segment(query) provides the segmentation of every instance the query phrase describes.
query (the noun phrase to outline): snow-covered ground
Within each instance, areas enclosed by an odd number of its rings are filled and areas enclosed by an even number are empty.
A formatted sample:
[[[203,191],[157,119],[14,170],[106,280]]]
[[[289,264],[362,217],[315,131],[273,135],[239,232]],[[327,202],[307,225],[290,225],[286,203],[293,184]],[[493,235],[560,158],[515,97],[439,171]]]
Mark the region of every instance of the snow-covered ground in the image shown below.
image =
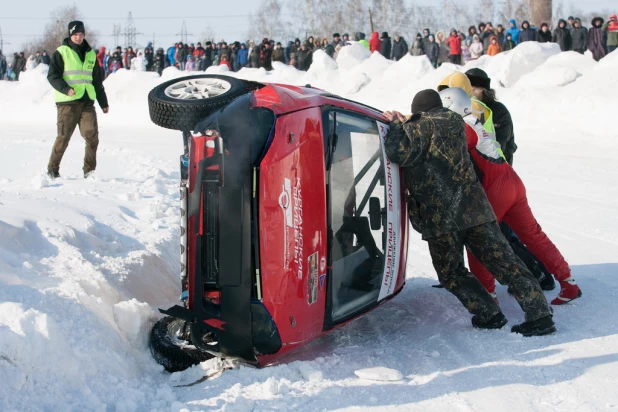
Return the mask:
[[[515,168],[526,184],[531,205],[540,223],[568,260],[585,296],[555,311],[557,334],[540,338],[525,338],[509,333],[510,326],[499,331],[477,331],[470,326],[470,317],[450,293],[429,287],[436,279],[425,244],[416,233],[412,234],[405,291],[375,312],[313,343],[287,364],[258,370],[241,366],[211,380],[183,388],[219,366],[214,360],[170,376],[150,356],[147,345],[148,331],[157,317],[156,308],[173,304],[179,295],[178,160],[182,147],[179,133],[155,127],[148,118],[147,92],[159,82],[182,75],[169,68],[160,79],[156,74],[120,71],[105,82],[110,104],[110,114],[99,113],[100,141],[97,172],[93,180],[82,179],[83,141],[77,131],[63,160],[60,180],[49,181],[44,173],[56,132],[54,99],[42,68],[24,73],[20,83],[0,82],[0,411],[177,411],[356,410],[481,411],[514,410],[594,411],[618,409],[618,164],[615,157],[618,150],[618,51],[599,63],[575,53],[559,53],[557,46],[527,43],[494,58],[485,57],[468,65],[485,69],[514,118],[517,144]],[[408,112],[414,92],[436,86],[440,79],[457,67],[447,64],[435,71],[423,57],[407,56],[396,64],[354,46],[342,49],[338,64],[320,52],[307,74],[277,63],[273,72],[247,68],[235,76],[253,80],[313,85],[380,108]],[[512,325],[524,318],[515,301],[499,285],[498,298]]]

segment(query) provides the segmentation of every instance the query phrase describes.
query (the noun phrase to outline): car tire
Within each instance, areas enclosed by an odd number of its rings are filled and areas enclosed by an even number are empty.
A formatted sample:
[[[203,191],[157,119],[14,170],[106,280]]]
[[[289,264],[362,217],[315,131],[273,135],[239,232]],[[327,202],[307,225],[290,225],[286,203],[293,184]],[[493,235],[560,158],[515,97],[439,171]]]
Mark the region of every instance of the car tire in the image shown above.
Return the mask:
[[[170,316],[166,316],[158,321],[154,326],[151,333],[150,342],[150,349],[154,359],[168,371],[173,372],[181,371],[207,360],[213,358],[213,355],[198,349],[190,343],[188,332],[184,332],[186,321],[176,318]]]
[[[148,96],[149,110],[151,121],[157,125],[169,129],[187,131],[191,131],[200,120],[226,105],[239,96],[252,90],[250,83],[233,77],[220,75],[199,75],[178,78],[162,83],[151,90]],[[204,94],[206,90],[208,97]]]

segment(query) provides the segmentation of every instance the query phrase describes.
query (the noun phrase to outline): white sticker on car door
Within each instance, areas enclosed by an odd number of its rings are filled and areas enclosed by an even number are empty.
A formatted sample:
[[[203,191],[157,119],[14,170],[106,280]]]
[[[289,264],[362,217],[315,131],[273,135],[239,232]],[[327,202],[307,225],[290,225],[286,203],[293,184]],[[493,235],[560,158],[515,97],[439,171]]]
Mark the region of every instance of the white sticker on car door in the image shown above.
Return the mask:
[[[402,242],[401,223],[401,191],[399,166],[391,162],[387,157],[384,150],[382,152],[385,175],[387,223],[384,229],[386,236],[385,253],[385,266],[378,301],[387,297],[393,295],[399,272],[399,268],[401,256],[400,250],[403,246]],[[385,143],[385,139],[389,129],[387,125],[377,121],[382,148],[384,148]]]

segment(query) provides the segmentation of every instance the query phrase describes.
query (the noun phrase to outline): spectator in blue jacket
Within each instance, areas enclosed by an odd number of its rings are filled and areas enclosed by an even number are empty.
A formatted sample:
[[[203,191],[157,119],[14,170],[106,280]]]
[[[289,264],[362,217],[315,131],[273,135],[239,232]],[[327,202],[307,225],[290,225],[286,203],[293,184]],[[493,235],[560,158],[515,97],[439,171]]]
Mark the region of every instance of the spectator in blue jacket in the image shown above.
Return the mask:
[[[506,32],[506,33],[511,35],[511,38],[513,42],[514,42],[516,46],[518,43],[519,35],[521,30],[517,28],[516,21],[515,19],[511,19],[509,22],[510,27],[509,28]]]
[[[248,50],[245,43],[240,44],[240,48],[237,53],[237,63],[239,64],[240,68],[241,69],[247,66],[248,64]]]
[[[529,23],[526,19],[526,21],[523,21],[522,26],[517,42],[518,44],[521,43],[529,41],[537,41],[537,31],[531,28]]]
[[[167,55],[168,61],[170,66],[174,66],[176,62],[175,61],[176,47],[178,46],[177,44],[174,46],[172,46],[167,49]]]

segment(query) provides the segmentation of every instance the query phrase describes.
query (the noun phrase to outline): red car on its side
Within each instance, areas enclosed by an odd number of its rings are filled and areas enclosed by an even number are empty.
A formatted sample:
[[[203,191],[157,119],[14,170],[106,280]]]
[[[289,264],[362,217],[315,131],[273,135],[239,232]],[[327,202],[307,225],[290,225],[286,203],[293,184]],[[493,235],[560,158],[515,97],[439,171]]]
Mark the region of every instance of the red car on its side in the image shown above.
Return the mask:
[[[283,355],[376,308],[402,290],[405,280],[408,234],[408,223],[401,172],[383,153],[383,139],[389,129],[380,111],[315,88],[250,82],[216,74],[169,80],[151,91],[149,98],[151,118],[157,125],[184,131],[186,153],[182,158],[181,189],[182,209],[181,262],[182,304],[160,312],[167,315],[154,326],[151,338],[151,350],[156,359],[170,371],[180,370],[213,356],[239,359],[259,367],[278,362]]]

